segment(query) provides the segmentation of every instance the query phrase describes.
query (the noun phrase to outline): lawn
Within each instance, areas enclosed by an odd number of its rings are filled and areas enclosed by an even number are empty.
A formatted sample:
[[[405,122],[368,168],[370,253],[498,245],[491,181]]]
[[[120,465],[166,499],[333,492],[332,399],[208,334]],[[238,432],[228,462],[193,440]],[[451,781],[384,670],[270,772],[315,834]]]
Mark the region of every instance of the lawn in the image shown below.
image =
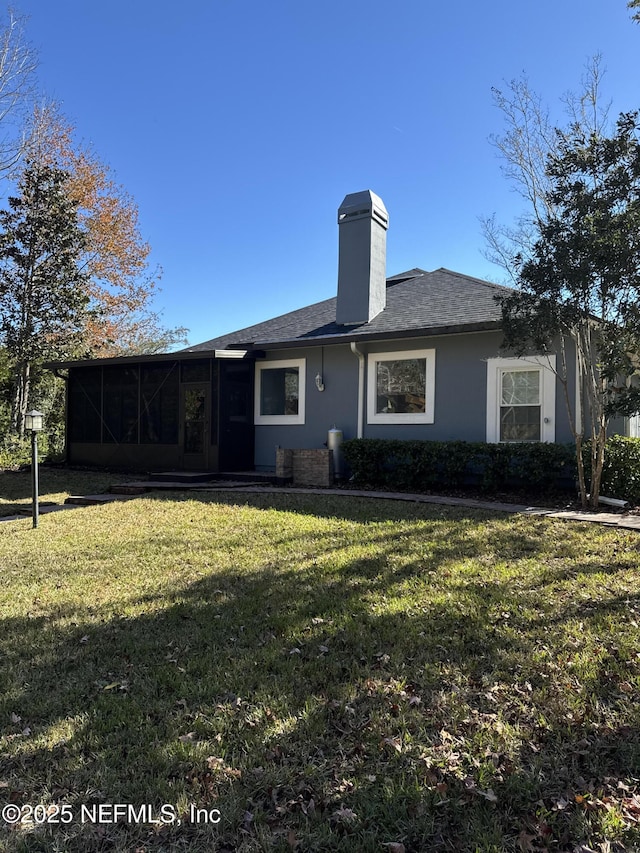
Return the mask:
[[[44,465],[39,466],[39,496],[41,504],[62,504],[69,495],[97,494],[108,491],[111,484],[123,482],[131,478],[118,474],[95,471],[84,471]],[[32,494],[31,475],[30,470],[16,471],[0,471],[0,517],[14,515],[23,511],[28,514],[32,504]]]
[[[638,576],[640,537],[637,532],[433,506],[328,496],[204,493],[155,497],[43,516],[36,531],[27,519],[0,525],[2,666],[0,674],[0,801],[23,821],[0,829],[0,850],[75,853],[90,851],[372,851],[628,851],[640,849],[640,598]]]

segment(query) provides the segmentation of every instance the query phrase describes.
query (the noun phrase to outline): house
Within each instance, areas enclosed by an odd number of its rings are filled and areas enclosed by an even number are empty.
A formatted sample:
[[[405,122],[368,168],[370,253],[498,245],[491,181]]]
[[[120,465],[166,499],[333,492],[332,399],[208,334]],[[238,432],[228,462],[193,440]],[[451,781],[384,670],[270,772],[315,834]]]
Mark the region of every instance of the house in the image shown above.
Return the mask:
[[[501,355],[500,307],[495,298],[509,289],[443,268],[429,272],[417,268],[386,278],[387,210],[378,195],[366,191],[348,195],[338,210],[339,258],[337,296],[175,353],[161,355],[69,362],[52,366],[68,371],[68,461],[75,464],[115,465],[135,469],[185,469],[209,471],[274,470],[277,447],[293,449],[322,448],[332,427],[340,429],[345,438],[360,437],[445,440],[570,442],[572,438],[562,390],[554,375],[555,356],[511,358]],[[575,400],[575,363],[568,392]]]

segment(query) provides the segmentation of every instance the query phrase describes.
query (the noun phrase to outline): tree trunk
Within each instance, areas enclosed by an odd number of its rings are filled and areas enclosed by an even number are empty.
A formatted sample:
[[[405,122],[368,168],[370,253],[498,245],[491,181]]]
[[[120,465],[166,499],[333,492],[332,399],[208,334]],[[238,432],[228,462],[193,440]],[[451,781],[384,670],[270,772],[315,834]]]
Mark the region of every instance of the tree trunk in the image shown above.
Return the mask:
[[[576,447],[576,457],[578,481],[580,499],[582,508],[586,508],[588,503],[583,454],[583,437],[580,433],[575,435]]]
[[[18,366],[16,374],[16,382],[12,408],[12,430],[17,433],[22,438],[25,432],[25,417],[29,408],[30,379],[31,373],[29,363],[25,363]]]
[[[591,481],[590,504],[591,508],[598,509],[602,476],[604,464],[606,441],[606,426],[601,422],[599,431],[592,441],[591,452]]]

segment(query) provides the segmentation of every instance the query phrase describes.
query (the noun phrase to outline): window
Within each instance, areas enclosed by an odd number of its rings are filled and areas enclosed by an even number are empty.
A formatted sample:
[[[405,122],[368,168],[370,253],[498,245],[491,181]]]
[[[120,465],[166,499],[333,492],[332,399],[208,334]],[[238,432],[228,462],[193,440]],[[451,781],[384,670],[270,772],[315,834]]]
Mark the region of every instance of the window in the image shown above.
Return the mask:
[[[255,414],[255,423],[264,425],[269,424],[305,424],[305,359],[297,359],[260,364],[256,365]]]
[[[533,357],[516,359],[489,359],[487,379],[487,442],[518,442],[555,441],[555,356]]]
[[[425,350],[378,353],[368,355],[368,423],[434,423],[434,415],[435,349]]]
[[[501,370],[500,430],[499,441],[540,441],[541,433],[540,370]]]

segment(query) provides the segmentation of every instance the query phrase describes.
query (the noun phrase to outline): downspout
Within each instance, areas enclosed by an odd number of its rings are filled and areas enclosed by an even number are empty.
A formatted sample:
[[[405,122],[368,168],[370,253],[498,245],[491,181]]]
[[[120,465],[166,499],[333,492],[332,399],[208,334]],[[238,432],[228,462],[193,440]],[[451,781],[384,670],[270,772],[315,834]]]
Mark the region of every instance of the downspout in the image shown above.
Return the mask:
[[[364,428],[364,389],[365,367],[365,356],[358,348],[356,342],[350,342],[350,349],[359,360],[358,381],[358,399],[357,422],[357,438],[363,438]]]

